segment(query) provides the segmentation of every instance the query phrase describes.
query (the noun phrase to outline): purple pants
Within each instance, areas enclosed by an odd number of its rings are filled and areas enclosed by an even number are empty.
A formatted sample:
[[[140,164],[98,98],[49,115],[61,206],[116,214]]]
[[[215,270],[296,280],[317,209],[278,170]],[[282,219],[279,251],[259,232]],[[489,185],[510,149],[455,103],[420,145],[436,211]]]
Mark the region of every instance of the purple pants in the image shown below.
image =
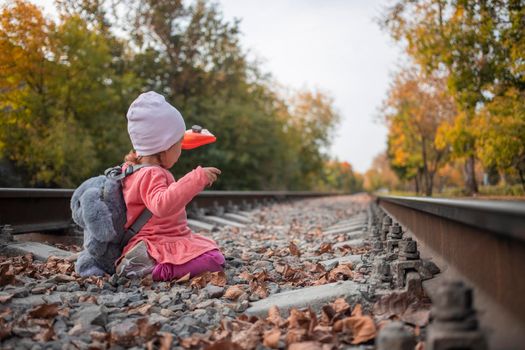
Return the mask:
[[[189,273],[191,278],[204,272],[215,272],[222,271],[225,263],[225,258],[219,250],[211,250],[181,265],[176,265],[169,263],[156,264],[152,272],[152,278],[156,281],[169,281],[175,279],[179,279]]]

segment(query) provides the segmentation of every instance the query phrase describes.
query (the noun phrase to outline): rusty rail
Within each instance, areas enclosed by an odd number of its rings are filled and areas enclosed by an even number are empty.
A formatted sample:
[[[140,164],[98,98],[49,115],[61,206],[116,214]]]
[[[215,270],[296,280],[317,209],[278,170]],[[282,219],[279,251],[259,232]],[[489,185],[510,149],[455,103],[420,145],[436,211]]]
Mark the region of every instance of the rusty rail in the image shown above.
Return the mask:
[[[70,189],[43,189],[21,188],[0,188],[0,228],[9,224],[11,233],[16,234],[20,233],[50,231],[58,232],[68,230],[71,226],[70,200],[74,190]],[[278,191],[203,191],[190,202],[190,207],[197,205],[200,208],[209,208],[213,206],[221,206],[236,205],[242,207],[270,201],[277,201],[335,195],[342,194],[337,192]]]
[[[410,231],[408,231],[418,242],[422,256],[432,259],[443,271],[439,277],[424,282],[425,288],[430,295],[445,280],[456,278],[463,279],[472,286],[476,294],[475,305],[478,311],[481,326],[490,336],[490,348],[499,349],[520,349],[525,343],[525,242],[525,202],[462,200],[379,196],[376,201],[393,217]]]

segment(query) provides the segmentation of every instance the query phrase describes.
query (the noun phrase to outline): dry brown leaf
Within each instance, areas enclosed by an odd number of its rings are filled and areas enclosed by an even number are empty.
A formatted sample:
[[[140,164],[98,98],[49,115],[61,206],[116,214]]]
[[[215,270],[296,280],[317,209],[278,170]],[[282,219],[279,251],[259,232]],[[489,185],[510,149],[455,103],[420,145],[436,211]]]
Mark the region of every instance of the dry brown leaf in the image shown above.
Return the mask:
[[[139,335],[145,339],[148,340],[152,339],[157,333],[157,331],[161,328],[161,324],[157,322],[158,323],[150,323],[149,318],[145,317],[144,317],[137,320],[137,326],[139,330]]]
[[[211,275],[211,279],[209,283],[210,283],[213,285],[223,287],[226,285],[227,281],[226,274],[222,271],[218,272],[213,272]]]
[[[346,301],[344,298],[337,298],[332,304],[333,310],[338,313],[343,313],[349,310],[350,310],[350,306]]]
[[[190,287],[203,288],[207,285],[211,278],[211,273],[209,272],[205,272],[191,279]]]
[[[50,327],[40,331],[40,332],[33,337],[33,339],[40,342],[44,342],[44,343],[48,342],[55,337],[54,327]]]
[[[288,348],[288,350],[322,350],[322,344],[316,341],[306,341],[308,342],[303,342],[295,343],[291,344]]]
[[[267,347],[275,349],[279,347],[279,342],[281,334],[281,331],[277,328],[272,328],[274,329],[265,332],[264,334],[263,341],[263,345]]]
[[[79,302],[83,303],[87,303],[98,304],[98,301],[96,296],[92,295],[81,295],[79,298]]]
[[[109,338],[109,334],[105,332],[95,331],[91,331],[90,334],[91,338],[100,342],[104,342],[108,340]]]
[[[229,340],[221,340],[205,348],[204,350],[244,350],[241,346],[236,343],[234,343]]]
[[[0,287],[2,287],[9,284],[13,285],[16,283],[14,269],[9,265],[2,265],[4,266],[0,266]]]
[[[133,314],[137,313],[139,314],[146,315],[151,308],[152,306],[153,305],[145,303],[147,304],[145,304],[128,310],[128,314]]]
[[[75,281],[76,279],[76,278],[70,275],[65,275],[67,274],[59,273],[61,274],[56,274],[53,278],[54,281],[59,282],[68,282]]]
[[[341,264],[335,268],[330,271],[328,277],[329,275],[329,280],[334,281],[340,280],[343,279],[345,280],[352,277],[352,273],[351,269],[352,265],[350,264]]]
[[[187,274],[177,280],[176,283],[183,283],[189,281],[190,277],[190,275],[192,274],[188,273]]]
[[[318,251],[318,254],[322,254],[332,252],[332,244],[330,243],[322,243]]]
[[[279,263],[273,263],[275,271],[281,274],[283,274],[285,270],[287,265],[277,264]]]
[[[363,314],[362,309],[362,305],[357,303],[352,311],[351,316],[362,316]]]
[[[261,341],[261,337],[264,326],[264,321],[258,320],[247,329],[241,331],[232,335],[232,342],[239,344],[241,348],[246,349],[254,349]]]
[[[154,281],[153,282],[153,278],[151,274],[149,274],[147,275],[141,279],[141,285],[148,287],[152,286]]]
[[[170,350],[174,339],[173,334],[172,334],[168,332],[159,332],[160,338],[160,345],[159,350]]]
[[[258,284],[256,288],[253,291],[253,293],[257,295],[260,299],[264,299],[268,297],[269,293],[267,287],[262,284]]]
[[[0,341],[7,338],[11,336],[12,326],[12,324],[5,324],[6,321],[2,318],[0,318]]]
[[[289,328],[308,328],[310,322],[310,318],[307,314],[307,312],[304,312],[293,308],[290,310],[290,314],[287,320],[289,324]]]
[[[333,328],[337,332],[347,332],[353,335],[352,344],[359,344],[370,340],[375,338],[377,331],[373,319],[369,316],[352,316],[341,320],[336,321]]]
[[[431,305],[429,299],[419,299],[410,294],[405,292],[399,293],[392,293],[383,297],[376,302],[373,307],[373,313],[377,320],[383,320],[395,317],[403,321],[416,326],[425,326],[428,324]]]
[[[268,316],[266,320],[270,323],[278,327],[283,323],[283,320],[280,314],[280,311],[278,307],[274,305],[272,306],[271,306],[268,312]]]
[[[5,295],[0,295],[0,303],[5,303],[12,299],[14,295],[15,294],[3,294]]]
[[[189,349],[198,346],[200,343],[201,345],[202,339],[198,336],[190,336],[192,337],[181,339],[180,341],[180,345],[185,348]]]
[[[241,296],[244,292],[244,291],[239,285],[236,285],[229,287],[224,294],[224,296],[226,299],[233,300],[237,300],[239,296]]]
[[[244,280],[250,281],[251,280],[254,278],[253,275],[252,275],[248,272],[246,271],[244,271],[240,273],[238,277]]]
[[[44,304],[37,306],[30,310],[29,313],[30,316],[36,318],[50,318],[54,317],[59,314],[58,313],[58,304]]]
[[[289,249],[291,254],[300,258],[301,254],[297,246],[291,241],[289,244]]]
[[[297,329],[298,328],[294,328],[292,329],[288,329],[287,333],[286,334],[286,342],[288,345],[299,342],[305,340],[306,336],[306,330],[301,328]]]

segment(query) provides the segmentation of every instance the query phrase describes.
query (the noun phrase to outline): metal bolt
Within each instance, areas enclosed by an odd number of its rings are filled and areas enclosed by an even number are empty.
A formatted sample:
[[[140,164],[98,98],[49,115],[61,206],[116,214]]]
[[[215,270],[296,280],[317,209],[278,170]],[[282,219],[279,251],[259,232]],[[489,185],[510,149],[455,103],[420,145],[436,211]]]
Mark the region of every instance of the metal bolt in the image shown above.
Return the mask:
[[[434,296],[432,299],[433,303],[432,314],[437,321],[460,321],[465,319],[473,313],[472,302],[472,289],[467,287],[462,281],[446,281],[438,287]]]
[[[377,342],[377,350],[413,350],[416,344],[415,336],[409,332],[404,326],[402,322],[395,321],[388,324],[380,330],[378,335]]]
[[[377,240],[372,243],[372,251],[376,253],[383,251],[383,242],[379,240]]]
[[[402,229],[402,228],[397,222],[390,226],[390,233],[391,237],[396,238],[401,238],[403,234]]]
[[[3,225],[1,230],[0,232],[0,236],[3,241],[11,241],[13,240],[13,236],[14,230],[12,226],[8,224],[4,225]]]
[[[408,238],[399,241],[399,252],[398,254],[401,260],[414,260],[419,259],[419,252],[417,248],[417,242],[408,237]]]

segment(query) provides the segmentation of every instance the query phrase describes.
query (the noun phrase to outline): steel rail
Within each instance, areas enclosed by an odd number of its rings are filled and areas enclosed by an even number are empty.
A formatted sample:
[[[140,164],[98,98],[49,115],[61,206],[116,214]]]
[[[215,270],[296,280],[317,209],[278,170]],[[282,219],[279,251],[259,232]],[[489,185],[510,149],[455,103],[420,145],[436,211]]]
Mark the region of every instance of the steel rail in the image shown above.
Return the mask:
[[[0,188],[0,226],[10,225],[12,233],[16,234],[20,233],[50,231],[64,231],[71,227],[71,221],[70,200],[74,191],[73,189],[44,189],[22,188]],[[340,195],[340,192],[278,191],[204,191],[196,196],[189,204],[189,206],[196,205],[201,208],[209,208],[216,205],[223,206],[232,205],[255,204],[266,201],[309,198],[325,196]]]
[[[475,305],[479,313],[481,326],[490,333],[490,348],[503,349],[520,349],[525,342],[525,282],[523,271],[525,267],[525,202],[511,201],[463,200],[383,196],[379,196],[376,201],[397,221],[408,230],[407,234],[413,236],[417,241],[422,257],[431,258],[443,271],[438,277],[424,282],[425,288],[430,295],[444,279],[462,279],[471,285],[475,292]]]

